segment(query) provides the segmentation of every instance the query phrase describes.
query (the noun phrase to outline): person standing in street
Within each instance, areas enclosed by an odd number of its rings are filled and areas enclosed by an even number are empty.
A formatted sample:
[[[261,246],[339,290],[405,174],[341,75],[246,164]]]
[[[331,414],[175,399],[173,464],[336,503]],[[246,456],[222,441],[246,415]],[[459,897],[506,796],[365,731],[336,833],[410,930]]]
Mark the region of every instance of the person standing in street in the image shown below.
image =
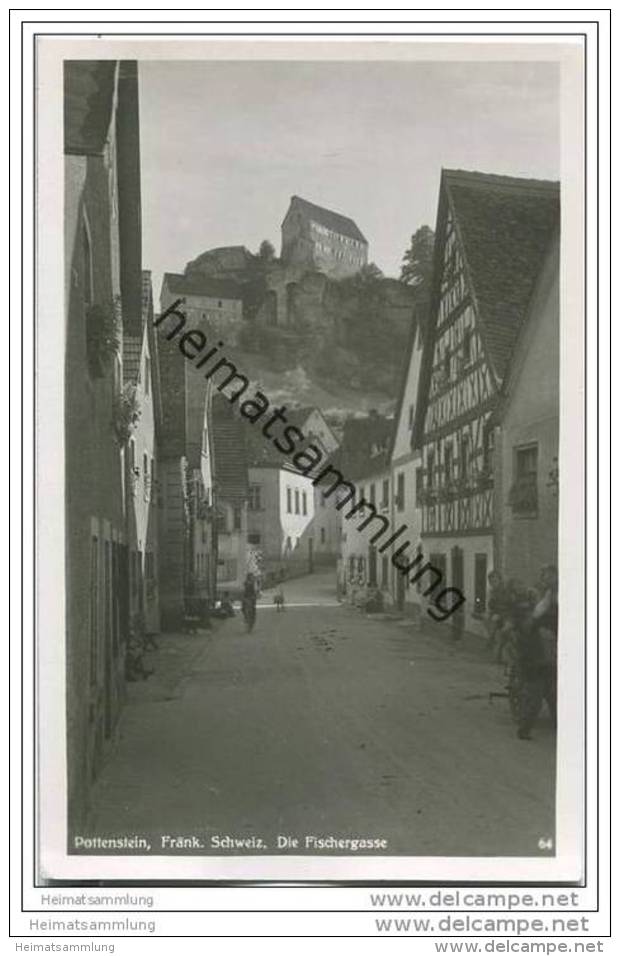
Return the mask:
[[[244,584],[242,598],[242,611],[248,632],[252,631],[254,627],[256,618],[256,613],[257,591],[255,578],[252,573],[247,573]]]
[[[489,573],[488,578],[489,588],[488,613],[486,624],[488,637],[487,647],[490,652],[494,652],[495,660],[501,663],[503,649],[509,627],[508,616],[509,603],[508,591],[499,572],[494,570]]]
[[[552,564],[542,568],[540,578],[540,596],[531,613],[530,619],[519,637],[519,653],[523,682],[522,686],[517,735],[520,739],[531,740],[531,731],[542,707],[543,701],[546,701],[554,727],[556,722],[557,672],[557,632],[558,624],[557,569]]]

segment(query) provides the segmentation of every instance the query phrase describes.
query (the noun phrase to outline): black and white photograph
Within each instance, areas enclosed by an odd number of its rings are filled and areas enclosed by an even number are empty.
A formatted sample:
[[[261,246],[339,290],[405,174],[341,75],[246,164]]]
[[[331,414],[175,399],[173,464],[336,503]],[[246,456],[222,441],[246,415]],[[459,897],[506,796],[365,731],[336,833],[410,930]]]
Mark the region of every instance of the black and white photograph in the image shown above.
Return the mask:
[[[49,481],[63,503],[47,586],[62,607],[64,631],[38,636],[39,659],[56,661],[39,675],[41,862],[43,876],[268,879],[420,879],[438,873],[493,880],[581,878],[583,859],[583,569],[579,502],[583,489],[583,308],[579,97],[567,104],[566,83],[580,68],[579,53],[546,43],[349,44],[152,43],[72,40],[42,45],[37,94],[42,127],[37,163],[44,178],[47,160],[63,173],[40,207],[50,228],[37,232],[42,269],[64,262],[58,301],[38,304],[40,364],[53,337],[64,411],[54,420],[63,445],[38,471],[39,495]]]

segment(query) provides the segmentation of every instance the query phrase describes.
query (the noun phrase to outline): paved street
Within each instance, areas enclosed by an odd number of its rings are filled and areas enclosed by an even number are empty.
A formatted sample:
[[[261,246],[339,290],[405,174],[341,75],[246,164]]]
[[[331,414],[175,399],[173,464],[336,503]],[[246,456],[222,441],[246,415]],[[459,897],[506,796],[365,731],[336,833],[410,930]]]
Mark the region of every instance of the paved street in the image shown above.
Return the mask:
[[[273,853],[277,834],[386,838],[391,854],[432,855],[538,855],[538,839],[553,837],[554,761],[555,738],[545,716],[531,742],[517,741],[505,699],[489,704],[489,690],[501,690],[501,673],[476,647],[451,645],[446,638],[415,630],[410,622],[378,619],[336,604],[332,572],[286,583],[287,611],[276,613],[269,591],[261,599],[255,632],[246,635],[240,615],[200,634],[161,637],[159,650],[149,656],[158,673],[147,682],[130,685],[119,744],[98,782],[89,832],[99,835],[135,833],[185,835],[198,834],[208,847],[212,834],[262,838]]]

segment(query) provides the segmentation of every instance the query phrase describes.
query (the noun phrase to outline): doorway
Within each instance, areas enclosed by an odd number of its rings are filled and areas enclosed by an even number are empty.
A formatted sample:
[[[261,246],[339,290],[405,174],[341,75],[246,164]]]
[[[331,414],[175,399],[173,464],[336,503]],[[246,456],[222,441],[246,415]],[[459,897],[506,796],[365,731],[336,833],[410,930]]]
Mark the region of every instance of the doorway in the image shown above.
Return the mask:
[[[456,546],[452,549],[451,556],[451,586],[459,590],[463,595],[464,589],[464,558],[462,548]],[[464,627],[465,620],[463,610],[463,603],[458,608],[452,615],[453,636],[456,641],[461,638]]]

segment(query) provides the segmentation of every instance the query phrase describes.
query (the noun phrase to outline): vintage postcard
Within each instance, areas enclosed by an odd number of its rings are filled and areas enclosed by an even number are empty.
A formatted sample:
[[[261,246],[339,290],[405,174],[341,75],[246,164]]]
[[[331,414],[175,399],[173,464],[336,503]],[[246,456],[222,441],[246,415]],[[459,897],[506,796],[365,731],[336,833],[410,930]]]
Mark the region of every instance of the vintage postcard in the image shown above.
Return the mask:
[[[579,43],[552,39],[276,41],[65,37],[39,39],[36,46],[37,506],[37,871],[39,880],[483,881],[580,883],[584,870],[584,254],[584,52]]]

